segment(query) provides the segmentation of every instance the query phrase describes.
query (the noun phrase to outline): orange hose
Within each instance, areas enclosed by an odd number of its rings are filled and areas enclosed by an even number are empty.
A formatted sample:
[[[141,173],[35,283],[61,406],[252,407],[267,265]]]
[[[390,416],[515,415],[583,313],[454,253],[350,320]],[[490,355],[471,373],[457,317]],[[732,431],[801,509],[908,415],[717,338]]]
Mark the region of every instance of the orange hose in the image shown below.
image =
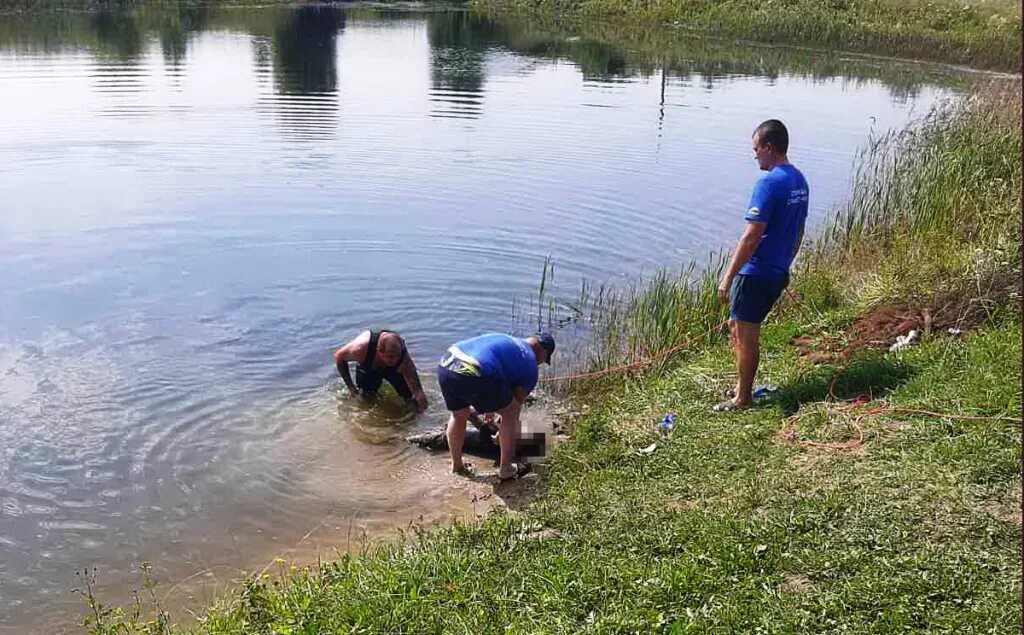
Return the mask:
[[[595,371],[551,377],[539,378],[538,383],[580,379],[627,371],[649,365],[685,348],[689,347],[697,338],[693,336],[684,343],[671,347],[652,356],[634,362]],[[701,333],[699,337],[706,337],[720,330],[727,324],[729,320],[724,320],[705,333]]]

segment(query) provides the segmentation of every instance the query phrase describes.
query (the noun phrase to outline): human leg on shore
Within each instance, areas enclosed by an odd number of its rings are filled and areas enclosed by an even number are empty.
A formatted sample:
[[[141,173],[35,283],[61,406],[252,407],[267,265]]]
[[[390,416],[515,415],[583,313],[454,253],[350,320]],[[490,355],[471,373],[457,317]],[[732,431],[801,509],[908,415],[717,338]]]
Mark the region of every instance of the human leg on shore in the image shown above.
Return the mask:
[[[738,376],[733,402],[736,408],[747,408],[753,404],[752,392],[754,380],[759,362],[759,344],[760,324],[738,320],[734,320],[736,336],[735,350]]]
[[[759,339],[761,324],[788,284],[788,276],[777,278],[765,278],[756,276],[740,275],[733,282],[730,291],[730,317],[729,324],[730,342],[736,359],[737,381],[732,398],[716,406],[713,410],[717,412],[726,412],[748,408],[753,405],[752,389],[759,359]]]
[[[466,434],[466,425],[469,418],[470,411],[468,407],[453,411],[450,414],[447,426],[447,437],[450,453],[452,460],[452,472],[459,473],[466,471],[466,465],[462,459],[462,452]]]
[[[456,473],[466,472],[467,468],[462,459],[462,452],[466,434],[466,425],[471,413],[467,382],[472,380],[451,371],[440,364],[437,371],[439,384],[446,407],[450,413],[446,429],[446,435],[452,460],[452,471]]]
[[[736,360],[737,376],[737,383],[726,401],[718,404],[711,410],[715,412],[728,412],[750,408],[753,404],[753,384],[759,361],[759,344],[760,324],[734,319],[729,321],[731,347]]]
[[[518,467],[512,463],[515,457],[516,441],[519,436],[520,415],[522,404],[517,400],[513,398],[510,403],[499,411],[499,445],[500,449],[499,470],[499,478],[507,478],[518,473]]]

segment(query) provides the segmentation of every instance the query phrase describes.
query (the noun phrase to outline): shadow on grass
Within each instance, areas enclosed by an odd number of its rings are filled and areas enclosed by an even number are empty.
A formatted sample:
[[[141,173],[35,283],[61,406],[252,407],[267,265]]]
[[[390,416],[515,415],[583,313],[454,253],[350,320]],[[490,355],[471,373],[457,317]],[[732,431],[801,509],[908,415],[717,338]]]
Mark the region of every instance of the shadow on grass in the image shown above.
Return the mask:
[[[873,399],[886,394],[911,380],[919,372],[915,367],[887,356],[880,352],[871,352],[853,360],[844,367],[834,366],[818,366],[792,383],[781,387],[779,392],[778,401],[787,416],[796,413],[803,403],[822,401],[829,398],[844,400],[865,396]]]

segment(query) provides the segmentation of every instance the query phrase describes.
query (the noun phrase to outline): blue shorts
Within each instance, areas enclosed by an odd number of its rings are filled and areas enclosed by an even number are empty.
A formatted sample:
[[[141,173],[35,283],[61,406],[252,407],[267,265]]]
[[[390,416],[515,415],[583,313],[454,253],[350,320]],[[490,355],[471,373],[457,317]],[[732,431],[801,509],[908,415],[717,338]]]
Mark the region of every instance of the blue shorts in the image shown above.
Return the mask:
[[[513,398],[512,388],[507,382],[483,375],[475,376],[457,373],[440,364],[437,371],[439,382],[446,409],[454,412],[472,405],[475,410],[481,413],[488,413],[497,412],[509,405]]]
[[[731,288],[730,319],[758,324],[762,323],[774,304],[778,300],[788,283],[788,274],[781,277],[758,276],[741,274],[734,278]]]

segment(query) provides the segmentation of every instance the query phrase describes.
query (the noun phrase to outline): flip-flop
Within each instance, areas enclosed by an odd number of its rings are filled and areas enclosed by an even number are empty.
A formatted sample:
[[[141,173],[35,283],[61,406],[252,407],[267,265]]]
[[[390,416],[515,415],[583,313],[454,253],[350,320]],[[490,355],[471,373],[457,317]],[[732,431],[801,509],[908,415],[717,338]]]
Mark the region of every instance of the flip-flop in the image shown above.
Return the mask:
[[[729,399],[716,405],[712,408],[712,412],[716,413],[739,412],[747,409],[749,407],[743,407],[737,406],[733,400]]]
[[[502,476],[499,469],[498,478],[499,482],[503,482],[520,478],[531,471],[531,468],[529,464],[521,463],[512,463],[515,468],[515,472],[506,476]]]
[[[462,468],[458,470],[453,470],[453,474],[456,474],[464,476],[475,476],[476,472],[475,467],[472,463],[468,462],[463,462]]]
[[[778,389],[778,387],[773,385],[760,385],[752,390],[752,398],[756,401],[764,400],[771,397]],[[735,388],[730,388],[723,391],[723,396],[727,399],[734,399],[736,395]]]

